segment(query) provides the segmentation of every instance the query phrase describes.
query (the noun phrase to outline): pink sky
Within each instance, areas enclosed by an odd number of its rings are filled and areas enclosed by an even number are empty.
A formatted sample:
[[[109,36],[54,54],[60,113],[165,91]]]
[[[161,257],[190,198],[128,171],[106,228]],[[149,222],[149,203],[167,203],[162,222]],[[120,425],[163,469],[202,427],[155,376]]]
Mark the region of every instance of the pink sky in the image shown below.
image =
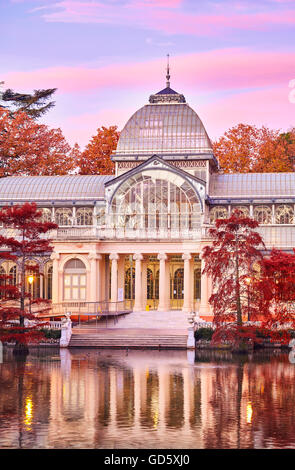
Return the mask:
[[[100,125],[117,125],[121,129],[132,113],[148,102],[149,95],[165,87],[165,65],[167,51],[171,56],[171,87],[182,93],[204,122],[211,137],[215,139],[230,127],[242,122],[284,129],[294,125],[295,99],[288,99],[291,91],[295,97],[295,81],[293,91],[289,87],[290,80],[295,79],[295,0],[262,0],[255,2],[248,0],[223,0],[210,2],[203,0],[68,0],[60,1],[38,0],[4,0],[2,29],[7,39],[2,55],[0,82],[4,79],[6,87],[25,92],[40,88],[58,88],[55,98],[56,106],[43,120],[53,127],[60,127],[71,144],[77,141],[83,148]]]

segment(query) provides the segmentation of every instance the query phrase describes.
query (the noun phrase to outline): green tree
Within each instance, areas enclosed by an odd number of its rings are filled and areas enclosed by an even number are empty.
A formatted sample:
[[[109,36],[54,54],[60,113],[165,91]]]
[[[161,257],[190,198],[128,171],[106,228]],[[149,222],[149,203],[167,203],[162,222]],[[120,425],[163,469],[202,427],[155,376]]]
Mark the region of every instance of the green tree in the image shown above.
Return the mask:
[[[4,92],[0,93],[0,107],[9,110],[11,114],[13,114],[18,111],[22,111],[26,113],[30,118],[36,119],[47,113],[50,109],[54,107],[55,103],[54,101],[48,101],[52,99],[52,95],[57,91],[56,87],[51,89],[46,89],[34,90],[32,94],[15,92],[14,90],[10,89],[6,89]],[[4,82],[0,82],[0,86],[4,84]]]

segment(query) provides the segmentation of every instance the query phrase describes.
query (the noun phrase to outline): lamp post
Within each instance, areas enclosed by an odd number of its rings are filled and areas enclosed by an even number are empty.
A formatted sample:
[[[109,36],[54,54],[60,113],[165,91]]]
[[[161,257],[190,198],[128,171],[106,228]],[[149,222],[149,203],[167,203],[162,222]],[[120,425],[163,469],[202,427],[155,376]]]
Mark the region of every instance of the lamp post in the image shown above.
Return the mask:
[[[31,313],[31,304],[32,290],[32,286],[34,281],[34,277],[33,275],[29,275],[28,278],[27,277],[30,287],[30,294],[29,309],[30,315]]]
[[[251,278],[247,277],[245,280],[247,284],[247,294],[248,300],[247,298],[248,302],[248,323],[250,320],[250,288]]]

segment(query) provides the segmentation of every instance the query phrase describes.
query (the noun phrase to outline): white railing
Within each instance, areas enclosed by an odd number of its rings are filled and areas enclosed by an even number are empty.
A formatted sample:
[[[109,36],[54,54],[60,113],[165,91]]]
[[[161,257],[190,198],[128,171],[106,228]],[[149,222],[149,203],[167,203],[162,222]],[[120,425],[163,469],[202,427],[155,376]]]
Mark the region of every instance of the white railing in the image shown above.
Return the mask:
[[[206,225],[192,230],[186,229],[139,229],[117,228],[103,228],[94,226],[80,227],[76,226],[66,227],[62,227],[44,234],[42,238],[59,239],[63,240],[78,239],[105,239],[107,240],[116,239],[120,240],[125,239],[135,240],[142,239],[149,240],[153,239],[157,240],[164,239],[172,240],[185,239],[192,240],[209,239],[209,230],[210,226]],[[295,225],[266,225],[258,227],[257,230],[262,237],[266,246],[271,248],[273,246],[280,248],[291,248],[295,246]],[[7,236],[15,236],[17,232],[10,230],[0,229],[0,235]]]
[[[118,228],[78,227],[62,227],[51,233],[50,237],[54,239],[129,239],[133,240],[142,239],[148,239],[146,240],[155,239],[187,239],[198,240],[202,238],[203,230],[200,228],[191,230],[185,229],[181,230],[165,229],[132,229]]]

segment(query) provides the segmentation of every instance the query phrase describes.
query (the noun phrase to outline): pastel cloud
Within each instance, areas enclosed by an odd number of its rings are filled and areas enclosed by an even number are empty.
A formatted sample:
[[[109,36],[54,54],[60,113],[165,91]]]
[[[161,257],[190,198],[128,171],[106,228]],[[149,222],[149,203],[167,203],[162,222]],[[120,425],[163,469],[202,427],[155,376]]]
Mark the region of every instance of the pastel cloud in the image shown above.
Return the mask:
[[[134,112],[134,108],[106,108],[108,107],[99,110],[98,112],[90,113],[83,112],[74,116],[64,118],[62,124],[62,130],[68,141],[72,145],[76,142],[78,142],[82,149],[88,143],[92,136],[96,134],[97,129],[102,126],[108,127],[116,124],[120,130],[121,130],[127,121]],[[48,119],[47,123],[52,127],[56,127],[56,124],[53,119],[51,123]]]
[[[190,97],[190,106],[198,113],[204,124],[210,137],[215,140],[227,130],[241,122],[252,124],[259,126],[265,125],[271,128],[286,130],[294,125],[295,105],[290,102],[288,98],[289,88],[282,86],[278,86],[262,90],[249,91],[236,93],[235,95],[217,98],[210,102],[200,102],[199,97],[195,95]],[[91,136],[95,134],[98,127],[104,126],[117,125],[120,130],[138,107],[144,104],[144,102],[139,104],[125,107],[105,107],[97,112],[83,112],[74,116],[66,117],[62,118],[62,129],[65,136],[72,145],[78,141],[82,149],[89,141]],[[53,127],[56,127],[56,122],[53,118],[52,122],[47,123]]]
[[[238,93],[230,97],[224,97],[211,103],[200,104],[196,108],[210,136],[213,140],[217,138],[230,128],[241,122],[252,124],[259,126],[265,125],[271,128],[286,130],[294,126],[295,108],[295,104],[290,103],[288,96],[289,91],[287,87],[274,87],[264,90],[251,91],[242,93]]]
[[[213,91],[220,90],[232,90],[271,86],[279,84],[287,84],[294,77],[290,76],[295,59],[295,52],[269,52],[238,48],[230,48],[183,55],[172,58],[171,64],[172,86],[180,91],[187,87],[196,89]],[[59,92],[74,93],[92,92],[93,90],[114,89],[136,89],[154,92],[164,85],[165,69],[165,59],[158,59],[139,63],[120,64],[95,68],[79,67],[53,67],[34,70],[8,73],[2,76],[9,87],[25,90],[30,90],[32,86],[42,88],[58,87]]]
[[[261,12],[254,11],[233,13],[234,10],[239,11],[238,7],[233,10],[230,6],[224,14],[225,7],[221,10],[217,7],[209,12],[205,11],[187,13],[182,7],[183,2],[179,0],[126,0],[120,4],[108,2],[65,0],[37,8],[31,11],[42,11],[41,15],[44,20],[48,22],[81,23],[103,23],[108,24],[130,26],[155,30],[170,34],[187,34],[199,36],[208,35],[215,36],[223,30],[253,30],[262,31],[269,30],[277,26],[291,26],[295,24],[295,10],[280,9],[276,11],[265,9]]]

